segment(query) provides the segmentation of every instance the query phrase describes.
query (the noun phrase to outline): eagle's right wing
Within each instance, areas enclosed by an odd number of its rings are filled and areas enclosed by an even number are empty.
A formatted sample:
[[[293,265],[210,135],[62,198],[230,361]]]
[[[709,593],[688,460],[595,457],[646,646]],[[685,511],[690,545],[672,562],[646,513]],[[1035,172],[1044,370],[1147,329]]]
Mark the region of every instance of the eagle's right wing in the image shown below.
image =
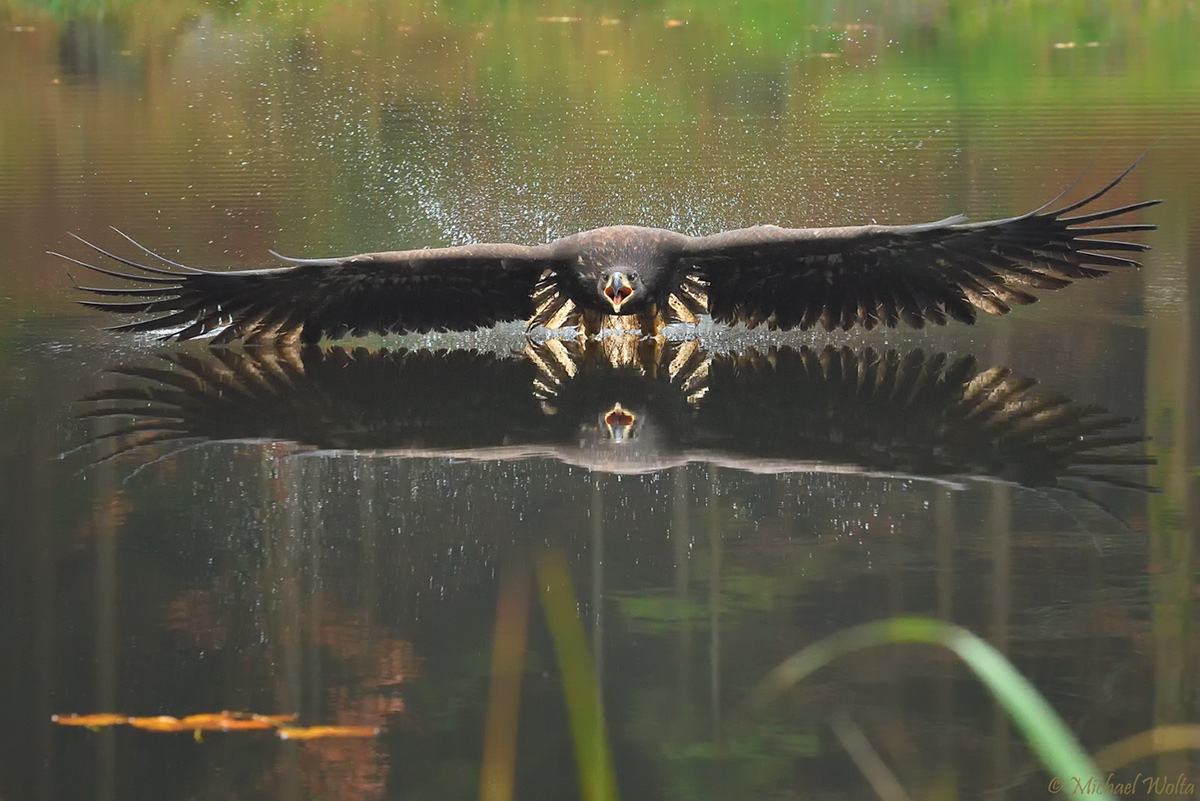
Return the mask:
[[[1080,279],[1104,275],[1110,268],[1135,267],[1137,262],[1123,254],[1147,250],[1145,244],[1096,237],[1155,229],[1153,224],[1103,222],[1158,203],[1156,199],[1072,216],[1072,212],[1099,199],[1124,178],[1128,170],[1104,188],[1076,203],[1048,211],[1045,207],[1017,217],[971,223],[961,216],[915,225],[796,229],[762,226],[691,239],[677,258],[688,276],[707,285],[707,310],[715,321],[789,329],[895,326],[901,322],[920,329],[927,321],[942,325],[950,319],[972,324],[978,309],[998,315],[1037,299],[1029,290],[1057,289]]]
[[[156,316],[115,326],[114,331],[167,331],[166,338],[185,340],[217,331],[212,343],[314,341],[351,335],[470,330],[530,317],[535,310],[534,290],[541,275],[556,265],[547,248],[508,244],[481,244],[425,250],[370,253],[331,259],[291,259],[274,254],[292,266],[248,271],[201,270],[175,263],[142,248],[166,265],[153,266],[121,257],[81,239],[100,255],[131,268],[131,272],[109,269],[61,254],[53,254],[94,271],[150,287],[78,287],[106,299],[80,302],[86,306],[124,314],[151,314]]]

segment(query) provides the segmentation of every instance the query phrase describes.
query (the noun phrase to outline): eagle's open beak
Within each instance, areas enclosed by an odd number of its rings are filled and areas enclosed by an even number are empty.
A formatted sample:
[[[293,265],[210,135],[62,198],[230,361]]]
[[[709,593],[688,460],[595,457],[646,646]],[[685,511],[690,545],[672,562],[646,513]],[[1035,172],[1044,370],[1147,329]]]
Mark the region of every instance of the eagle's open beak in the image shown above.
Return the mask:
[[[603,290],[604,294],[615,312],[619,312],[622,305],[634,292],[633,287],[622,272],[613,272]]]

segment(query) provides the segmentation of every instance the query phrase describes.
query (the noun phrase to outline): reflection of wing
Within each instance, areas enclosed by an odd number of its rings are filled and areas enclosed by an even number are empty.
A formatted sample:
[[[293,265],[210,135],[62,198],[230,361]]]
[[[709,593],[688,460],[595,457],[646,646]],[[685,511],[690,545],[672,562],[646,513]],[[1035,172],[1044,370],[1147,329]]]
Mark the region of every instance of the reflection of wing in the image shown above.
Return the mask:
[[[82,305],[118,313],[151,313],[152,319],[115,326],[114,330],[151,331],[182,329],[169,336],[183,341],[224,328],[213,340],[214,345],[234,341],[316,342],[320,338],[353,335],[477,329],[505,321],[526,320],[534,313],[534,290],[541,273],[556,263],[548,258],[548,249],[506,244],[489,244],[398,252],[370,253],[342,258],[306,260],[287,259],[293,266],[251,271],[208,271],[182,266],[146,251],[166,264],[162,267],[133,262],[84,241],[102,256],[134,269],[130,273],[101,268],[61,254],[54,254],[100,273],[151,285],[151,289],[83,287],[91,293],[126,299],[86,301]]]
[[[547,435],[544,416],[529,391],[535,372],[529,363],[470,352],[327,350],[313,346],[297,349],[211,350],[198,355],[183,351],[163,353],[153,366],[119,366],[108,371],[119,378],[118,386],[90,395],[85,417],[123,418],[126,423],[106,436],[124,439],[120,452],[162,446],[172,450],[192,442],[214,440],[275,440],[318,449],[428,448],[435,451],[468,450],[524,443]]]
[[[1122,484],[1101,468],[1145,463],[1143,456],[1124,453],[1118,446],[1140,443],[1141,437],[1120,432],[1125,421],[1088,406],[1032,392],[1034,381],[1015,379],[1003,367],[977,372],[973,359],[866,351],[790,349],[708,359],[696,351],[650,351],[651,364],[616,363],[599,347],[530,354],[533,360],[505,359],[468,352],[382,352],[314,348],[165,354],[159,366],[115,368],[120,384],[90,397],[86,416],[125,419],[111,435],[124,440],[118,452],[208,440],[271,439],[319,449],[376,449],[404,455],[489,459],[547,457],[613,473],[649,472],[695,460],[752,472],[845,471],[927,476],[984,475],[1034,486],[1051,486],[1071,476]],[[668,360],[704,366],[703,397],[688,387],[698,373],[669,369]],[[548,397],[539,384],[547,377],[546,361],[559,367],[555,391]]]
[[[948,475],[989,476],[1033,486],[1050,486],[1065,476],[1124,484],[1100,468],[1147,464],[1144,455],[1123,453],[1119,447],[1143,442],[1143,437],[1122,431],[1130,421],[1063,397],[1034,393],[1035,380],[1014,377],[1006,367],[977,370],[973,356],[951,362],[946,354],[855,351],[830,347],[819,350],[784,348],[715,360],[709,375],[709,392],[699,410],[694,446],[709,451],[740,453],[781,464],[801,453],[815,462],[859,465],[871,471],[931,476]]]
[[[1147,201],[1071,217],[1066,215],[1100,198],[1129,173],[1128,169],[1112,183],[1083,200],[1052,211],[1039,210],[1014,218],[971,223],[961,216],[919,225],[796,229],[762,226],[692,239],[679,257],[695,277],[707,284],[709,311],[715,321],[767,326],[784,330],[822,326],[827,330],[896,325],[900,322],[919,328],[929,321],[941,325],[951,319],[973,323],[978,309],[994,314],[1006,314],[1012,306],[1036,301],[1028,289],[1059,289],[1075,280],[1103,275],[1111,268],[1138,266],[1137,262],[1118,254],[1147,250],[1147,245],[1092,237],[1155,229],[1149,224],[1113,224],[1089,225],[1153,205],[1160,201]]]

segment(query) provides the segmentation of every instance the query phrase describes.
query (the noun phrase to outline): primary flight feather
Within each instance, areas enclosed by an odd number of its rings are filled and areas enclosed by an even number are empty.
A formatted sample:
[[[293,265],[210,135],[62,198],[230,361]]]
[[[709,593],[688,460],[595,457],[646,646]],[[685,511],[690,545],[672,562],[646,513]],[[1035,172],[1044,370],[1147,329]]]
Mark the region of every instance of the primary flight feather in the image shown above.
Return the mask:
[[[1124,254],[1147,250],[1144,244],[1102,237],[1155,229],[1153,224],[1108,222],[1161,201],[1153,200],[1069,216],[1104,196],[1128,174],[1132,166],[1105,187],[1078,202],[1047,211],[1049,205],[1017,217],[973,223],[960,216],[923,224],[791,229],[765,225],[696,238],[660,228],[612,226],[579,233],[542,245],[489,244],[361,254],[342,258],[293,259],[273,254],[290,266],[248,271],[201,270],[176,263],[137,245],[162,266],[136,262],[81,240],[99,254],[134,271],[104,268],[60,253],[53,254],[99,273],[147,286],[78,287],[103,298],[81,304],[115,313],[153,315],[113,327],[125,331],[167,331],[166,338],[184,340],[214,333],[213,344],[310,342],[349,335],[471,330],[516,320],[551,328],[574,326],[589,337],[609,328],[631,328],[656,336],[668,322],[696,322],[702,313],[719,322],[776,329],[841,328],[974,322],[978,309],[995,315],[1037,300],[1031,290],[1053,289],[1138,263]]]

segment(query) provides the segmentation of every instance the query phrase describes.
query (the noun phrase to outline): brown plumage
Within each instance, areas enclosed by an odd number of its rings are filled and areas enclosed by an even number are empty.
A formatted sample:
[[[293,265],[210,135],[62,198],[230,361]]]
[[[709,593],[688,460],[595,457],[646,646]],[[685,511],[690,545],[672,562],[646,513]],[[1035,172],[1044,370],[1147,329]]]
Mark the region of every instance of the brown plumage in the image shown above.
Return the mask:
[[[479,329],[515,319],[550,328],[577,326],[588,337],[608,328],[634,328],[653,336],[671,322],[696,322],[702,313],[719,322],[776,329],[841,328],[974,322],[979,309],[996,315],[1037,300],[1030,290],[1054,289],[1139,263],[1121,254],[1147,250],[1144,244],[1095,237],[1155,229],[1152,224],[1094,224],[1157,204],[1152,200],[1074,216],[1067,215],[1101,198],[1127,175],[1131,167],[1106,186],[1078,202],[1047,211],[1051,203],[1023,216],[973,223],[960,216],[918,225],[790,229],[764,225],[697,238],[662,229],[631,226],[602,227],[541,245],[490,244],[365,254],[331,259],[292,259],[276,255],[291,266],[251,271],[209,271],[183,266],[136,245],[164,266],[142,264],[84,242],[98,253],[138,272],[105,269],[62,254],[53,254],[95,271],[150,287],[78,288],[111,299],[82,301],[83,305],[123,314],[150,313],[152,318],[117,325],[115,331],[168,331],[166,338],[185,340],[215,332],[213,343],[315,341],[352,335]]]

